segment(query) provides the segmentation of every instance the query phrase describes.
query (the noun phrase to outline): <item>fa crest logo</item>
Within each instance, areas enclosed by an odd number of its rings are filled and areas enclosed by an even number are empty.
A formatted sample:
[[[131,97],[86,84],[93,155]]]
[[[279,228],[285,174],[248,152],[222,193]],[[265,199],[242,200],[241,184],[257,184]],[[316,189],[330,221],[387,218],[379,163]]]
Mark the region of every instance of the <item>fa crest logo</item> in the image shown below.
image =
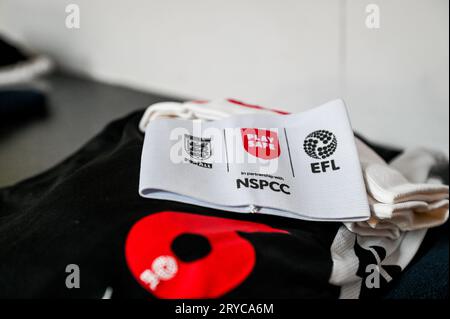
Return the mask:
[[[184,147],[187,154],[189,155],[190,159],[185,159],[190,163],[198,166],[208,168],[212,168],[212,163],[205,163],[204,161],[209,159],[212,155],[211,138],[206,138],[198,137],[186,134],[184,136]]]
[[[191,158],[198,160],[205,160],[211,157],[212,154],[211,149],[211,138],[201,138],[186,134],[185,135],[185,151],[189,154]]]

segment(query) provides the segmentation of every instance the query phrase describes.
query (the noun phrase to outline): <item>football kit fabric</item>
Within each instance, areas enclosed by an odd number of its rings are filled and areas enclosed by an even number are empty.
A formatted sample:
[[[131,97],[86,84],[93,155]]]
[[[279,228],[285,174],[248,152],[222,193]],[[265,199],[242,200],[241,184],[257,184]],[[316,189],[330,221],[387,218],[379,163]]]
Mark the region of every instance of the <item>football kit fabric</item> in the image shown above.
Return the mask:
[[[143,113],[134,113],[124,119],[111,123],[106,129],[71,157],[45,173],[0,191],[1,210],[0,229],[0,296],[9,298],[26,297],[68,297],[101,298],[109,287],[113,289],[112,298],[147,298],[241,297],[330,298],[338,296],[338,288],[329,284],[328,280],[332,265],[329,248],[339,225],[332,223],[312,223],[262,215],[236,214],[172,202],[141,198],[137,192],[143,136],[138,129],[138,122]],[[155,292],[138,277],[137,272],[147,262],[150,272],[159,274],[159,289]],[[66,267],[73,264],[80,266],[80,289],[67,289],[65,282],[67,276]],[[171,280],[165,280],[164,269],[174,259],[154,258],[152,256],[177,258],[177,275]],[[148,271],[143,277],[147,282],[151,276]]]
[[[142,112],[135,112],[108,125],[104,130],[66,160],[46,172],[0,191],[0,297],[17,298],[44,297],[71,298],[102,298],[106,294],[113,298],[263,298],[350,298],[382,296],[411,261],[421,245],[430,224],[408,232],[400,227],[399,236],[365,235],[354,232],[340,222],[314,222],[268,215],[235,213],[170,201],[142,198],[138,192],[140,161],[144,136],[140,129],[145,118]],[[411,199],[413,194],[420,194],[420,202],[408,207],[411,211],[428,213],[445,207],[445,186],[428,186],[405,190],[401,187],[400,197],[389,188],[386,204],[395,205]],[[68,265],[77,265],[80,270],[80,288],[67,289],[66,282]],[[372,287],[366,283],[371,274],[366,268],[375,264],[380,274],[380,288]],[[390,206],[384,216],[393,216],[399,208]],[[165,115],[178,116],[164,109]],[[446,221],[445,212],[439,223]],[[393,155],[390,150],[385,159]]]

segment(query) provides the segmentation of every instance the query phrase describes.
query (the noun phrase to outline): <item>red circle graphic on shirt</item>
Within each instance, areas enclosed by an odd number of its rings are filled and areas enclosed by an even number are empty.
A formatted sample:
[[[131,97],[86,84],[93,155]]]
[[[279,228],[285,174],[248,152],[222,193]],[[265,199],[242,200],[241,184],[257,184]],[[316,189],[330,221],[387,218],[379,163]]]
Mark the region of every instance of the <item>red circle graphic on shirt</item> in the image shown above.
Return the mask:
[[[150,215],[141,219],[133,226],[128,235],[126,242],[125,253],[128,266],[132,274],[143,287],[159,298],[214,298],[223,295],[236,287],[244,281],[254,268],[256,257],[255,249],[250,242],[238,235],[237,231],[250,233],[257,232],[282,233],[288,232],[259,223],[185,213],[167,211]],[[183,260],[173,251],[172,246],[174,240],[185,234],[206,238],[210,249],[206,255],[194,260]]]

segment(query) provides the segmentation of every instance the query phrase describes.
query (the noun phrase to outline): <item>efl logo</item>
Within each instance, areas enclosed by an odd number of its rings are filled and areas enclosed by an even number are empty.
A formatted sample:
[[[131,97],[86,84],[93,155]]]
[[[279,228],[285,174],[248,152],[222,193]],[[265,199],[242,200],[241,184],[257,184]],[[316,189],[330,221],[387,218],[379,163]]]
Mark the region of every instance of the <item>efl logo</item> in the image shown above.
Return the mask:
[[[281,152],[278,137],[278,133],[274,131],[264,129],[248,128],[242,128],[241,133],[243,141],[244,149],[250,154],[258,158],[269,160],[274,159],[279,157]]]
[[[306,154],[312,158],[319,160],[328,158],[334,154],[337,148],[337,141],[336,137],[332,132],[325,130],[317,130],[308,135],[305,139],[303,147]],[[318,173],[325,172],[329,169],[335,171],[341,169],[336,164],[334,160],[329,161],[324,161],[313,163],[311,163],[311,171],[316,174]]]

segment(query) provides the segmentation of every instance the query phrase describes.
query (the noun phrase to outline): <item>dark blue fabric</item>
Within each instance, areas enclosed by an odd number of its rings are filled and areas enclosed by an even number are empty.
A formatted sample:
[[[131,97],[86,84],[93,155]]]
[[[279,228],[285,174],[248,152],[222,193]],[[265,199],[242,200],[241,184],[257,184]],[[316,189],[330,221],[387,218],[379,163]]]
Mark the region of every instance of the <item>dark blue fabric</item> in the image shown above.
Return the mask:
[[[449,251],[448,222],[445,225],[428,231],[426,238],[413,262],[409,265],[403,273],[398,281],[394,283],[392,287],[385,296],[385,298],[396,299],[448,299],[449,269]]]
[[[0,90],[0,123],[7,123],[12,121],[28,119],[31,117],[44,114],[46,111],[45,105],[46,101],[45,95],[40,91],[32,89],[11,89],[7,90]]]

